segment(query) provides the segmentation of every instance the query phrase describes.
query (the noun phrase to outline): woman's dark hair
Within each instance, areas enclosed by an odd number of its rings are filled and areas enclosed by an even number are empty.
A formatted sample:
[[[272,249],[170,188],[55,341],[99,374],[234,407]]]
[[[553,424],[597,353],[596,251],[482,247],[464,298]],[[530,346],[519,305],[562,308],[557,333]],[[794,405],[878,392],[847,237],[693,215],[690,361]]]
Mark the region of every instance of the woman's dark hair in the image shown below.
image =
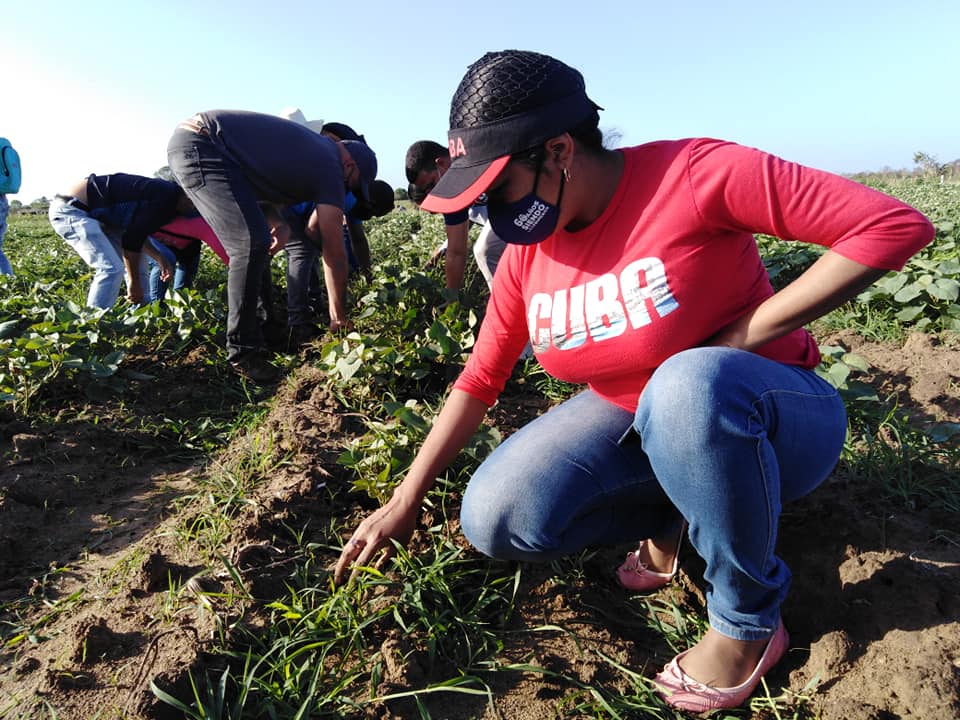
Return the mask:
[[[595,110],[592,115],[568,131],[573,138],[587,151],[594,154],[604,151],[604,139],[602,131],[599,128],[599,115]]]
[[[603,142],[603,134],[599,127],[599,115],[595,110],[591,116],[582,121],[567,131],[576,142],[586,153],[594,155],[602,153],[605,149]],[[535,170],[545,157],[544,144],[510,155],[514,160],[530,168]]]

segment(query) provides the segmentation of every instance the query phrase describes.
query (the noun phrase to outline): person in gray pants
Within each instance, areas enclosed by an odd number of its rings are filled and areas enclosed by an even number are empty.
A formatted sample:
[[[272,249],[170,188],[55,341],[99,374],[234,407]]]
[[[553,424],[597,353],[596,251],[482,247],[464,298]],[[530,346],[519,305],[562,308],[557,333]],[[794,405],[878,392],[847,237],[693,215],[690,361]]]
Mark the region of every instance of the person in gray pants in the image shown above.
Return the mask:
[[[257,315],[257,304],[271,240],[269,226],[257,202],[268,202],[285,206],[307,201],[315,202],[320,235],[339,241],[325,243],[324,278],[328,293],[331,331],[347,326],[346,292],[347,264],[341,236],[344,200],[347,189],[366,199],[377,171],[376,155],[366,144],[349,141],[337,142],[289,120],[266,114],[229,110],[210,110],[193,116],[178,125],[168,145],[168,161],[171,171],[222,243],[230,259],[228,277],[227,358],[235,372],[257,383],[274,382],[280,374],[267,356]]]

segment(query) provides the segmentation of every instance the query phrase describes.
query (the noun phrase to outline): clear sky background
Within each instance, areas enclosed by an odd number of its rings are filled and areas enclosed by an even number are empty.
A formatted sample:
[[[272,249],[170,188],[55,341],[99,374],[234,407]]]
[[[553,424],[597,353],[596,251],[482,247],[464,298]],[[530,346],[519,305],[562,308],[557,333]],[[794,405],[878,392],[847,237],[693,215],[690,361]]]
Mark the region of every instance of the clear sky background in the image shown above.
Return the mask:
[[[380,178],[404,188],[404,151],[413,140],[429,138],[445,142],[450,99],[467,66],[487,51],[517,48],[549,53],[582,71],[590,97],[603,107],[601,128],[619,134],[618,145],[701,135],[737,141],[807,164],[839,173],[913,167],[913,153],[921,150],[945,162],[960,158],[960,51],[960,2],[953,0],[658,1],[616,0],[601,2],[494,0],[487,2],[391,2],[325,3],[320,0],[198,0],[86,0],[82,2],[10,0],[0,14],[0,40],[4,84],[0,99],[0,135],[9,137],[22,156],[24,182],[16,198],[25,203],[54,194],[91,173],[125,172],[150,175],[166,163],[165,146],[177,122],[202,109],[233,108],[275,113],[298,106],[309,119],[346,122],[364,134],[379,156]]]

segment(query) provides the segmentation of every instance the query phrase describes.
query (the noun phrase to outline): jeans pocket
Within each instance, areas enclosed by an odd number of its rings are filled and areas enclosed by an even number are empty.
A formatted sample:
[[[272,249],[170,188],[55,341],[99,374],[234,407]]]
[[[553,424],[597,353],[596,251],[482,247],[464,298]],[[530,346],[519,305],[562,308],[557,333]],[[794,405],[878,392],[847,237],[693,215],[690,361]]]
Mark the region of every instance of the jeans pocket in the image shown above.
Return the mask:
[[[176,177],[180,185],[186,190],[195,190],[203,187],[205,183],[198,147],[191,144],[171,149],[168,158],[171,170]]]

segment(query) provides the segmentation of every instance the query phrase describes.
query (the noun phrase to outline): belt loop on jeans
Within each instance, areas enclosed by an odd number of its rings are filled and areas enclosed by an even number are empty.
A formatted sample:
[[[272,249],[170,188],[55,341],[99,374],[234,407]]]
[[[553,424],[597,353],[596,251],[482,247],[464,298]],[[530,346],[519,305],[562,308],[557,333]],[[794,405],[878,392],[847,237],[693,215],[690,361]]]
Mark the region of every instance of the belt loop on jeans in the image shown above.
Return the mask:
[[[54,197],[64,202],[64,204],[74,207],[84,212],[90,212],[90,207],[75,197],[58,194]]]

